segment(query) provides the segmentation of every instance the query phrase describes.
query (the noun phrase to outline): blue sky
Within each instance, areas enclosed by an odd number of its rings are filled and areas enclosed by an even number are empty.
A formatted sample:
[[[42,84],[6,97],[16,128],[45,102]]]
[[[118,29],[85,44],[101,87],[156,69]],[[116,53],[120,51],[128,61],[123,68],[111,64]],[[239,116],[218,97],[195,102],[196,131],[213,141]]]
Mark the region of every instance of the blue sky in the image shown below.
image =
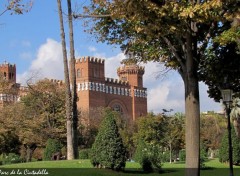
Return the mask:
[[[17,81],[23,83],[28,79],[33,76],[37,78],[46,78],[63,79],[63,68],[62,61],[61,44],[59,28],[59,22],[57,8],[57,0],[34,0],[33,6],[30,12],[23,15],[10,15],[10,11],[0,17],[0,64],[5,61],[17,65]],[[163,77],[157,78],[158,72],[163,68],[160,64],[150,63],[145,65],[144,86],[148,88],[148,111],[161,112],[163,108],[168,109],[174,109],[174,112],[184,112],[184,90],[183,83],[179,75],[173,71],[172,71]],[[84,28],[81,21],[79,20],[74,22],[74,30],[75,48],[76,56],[94,56],[104,58],[106,61],[105,68],[106,76],[109,77],[117,78],[116,70],[124,56],[118,46],[112,46],[101,43],[97,43],[94,37],[84,32]],[[207,88],[204,84],[200,83],[201,111],[220,111],[222,108],[220,104],[216,103],[207,96]],[[8,0],[0,0],[0,14],[4,9],[4,5]],[[66,4],[63,4],[64,11],[66,12]],[[73,8],[75,9],[75,1],[73,0]],[[83,4],[88,0],[83,0]]]

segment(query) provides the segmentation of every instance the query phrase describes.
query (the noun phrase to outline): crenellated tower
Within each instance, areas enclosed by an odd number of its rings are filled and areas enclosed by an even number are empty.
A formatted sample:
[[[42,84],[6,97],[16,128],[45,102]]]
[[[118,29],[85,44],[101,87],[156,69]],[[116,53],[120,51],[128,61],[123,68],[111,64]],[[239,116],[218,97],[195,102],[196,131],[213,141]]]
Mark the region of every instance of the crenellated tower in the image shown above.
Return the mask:
[[[92,107],[96,107],[101,106],[105,107],[105,99],[103,90],[103,86],[105,83],[105,75],[104,64],[104,60],[99,58],[91,57],[87,56],[89,57],[84,57],[77,59],[76,60],[75,66],[76,72],[76,82],[78,89],[78,95],[79,99],[78,104],[78,108],[82,109],[83,111],[87,111]]]
[[[118,68],[117,72],[120,79],[105,78],[104,60],[92,57],[84,57],[76,60],[75,66],[76,72],[76,79],[78,94],[79,101],[78,102],[78,107],[83,111],[91,112],[91,108],[101,107],[110,107],[124,115],[126,118],[134,120],[138,117],[147,114],[147,90],[143,86],[143,81],[144,67],[138,65],[133,63],[129,64],[125,64]]]
[[[147,109],[146,88],[143,87],[143,77],[145,70],[143,66],[139,66],[135,61],[130,59],[131,60],[126,60],[129,62],[122,62],[124,65],[118,68],[117,73],[119,77],[120,80],[123,80],[128,81],[131,88],[132,106],[132,115],[134,121],[137,117],[142,116],[147,114]]]
[[[16,66],[14,63],[13,65],[8,63],[6,61],[2,64],[0,64],[0,73],[2,77],[12,83],[16,83]]]
[[[145,73],[144,67],[136,65],[137,64],[128,64],[123,66],[122,66],[118,68],[117,73],[119,77],[119,79],[124,81],[128,81],[130,85],[139,87],[140,88],[144,87],[143,86],[143,77],[144,71]]]

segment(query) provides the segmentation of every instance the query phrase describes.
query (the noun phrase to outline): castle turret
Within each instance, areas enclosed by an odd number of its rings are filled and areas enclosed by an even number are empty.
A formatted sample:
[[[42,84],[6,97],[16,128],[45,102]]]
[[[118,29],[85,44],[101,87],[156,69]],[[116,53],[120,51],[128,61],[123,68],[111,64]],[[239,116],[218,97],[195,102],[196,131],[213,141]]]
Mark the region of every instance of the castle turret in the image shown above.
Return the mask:
[[[140,88],[144,87],[143,86],[143,79],[142,79],[144,72],[144,67],[136,65],[137,64],[127,64],[129,65],[125,65],[118,68],[117,73],[118,75],[120,80],[124,81],[128,81],[131,86],[136,86]]]
[[[6,61],[2,64],[0,64],[0,73],[2,77],[10,82],[15,83],[16,83],[16,67],[14,63],[13,65],[6,62]]]
[[[143,87],[143,75],[145,71],[144,67],[137,65],[136,61],[133,59],[128,59],[122,62],[124,65],[118,68],[117,73],[119,77],[120,80],[128,82],[131,88],[132,106],[132,116],[133,120],[140,116],[148,114],[147,113],[147,105],[146,92],[146,88]]]

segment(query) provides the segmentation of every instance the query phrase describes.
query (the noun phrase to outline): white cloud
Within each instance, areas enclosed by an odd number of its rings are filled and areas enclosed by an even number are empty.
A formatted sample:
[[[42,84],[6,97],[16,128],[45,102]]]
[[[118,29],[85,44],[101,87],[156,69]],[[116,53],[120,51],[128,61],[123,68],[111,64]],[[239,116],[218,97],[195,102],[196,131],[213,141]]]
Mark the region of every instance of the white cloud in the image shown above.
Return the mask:
[[[89,46],[88,49],[90,52],[96,52],[97,50],[95,47],[91,46]]]
[[[105,77],[114,78],[118,78],[117,73],[117,68],[121,65],[120,63],[124,58],[125,60],[125,55],[123,53],[119,53],[118,55],[105,59]]]
[[[182,92],[183,93],[184,92],[183,88],[181,84],[168,81],[159,81],[157,82],[159,83],[152,87],[148,87],[148,110],[153,112],[158,113],[162,112],[162,109],[173,109],[175,113],[176,112],[180,111],[183,112],[184,108],[184,100]],[[177,87],[178,91],[176,92],[175,88],[176,89]],[[176,93],[176,96],[173,95]]]
[[[56,41],[52,39],[47,39],[46,43],[45,43],[39,47],[36,57],[32,62],[30,67],[27,71],[20,75],[18,75],[18,81],[22,83],[23,83],[28,79],[31,77],[34,77],[34,79],[50,78],[51,79],[63,79],[63,64],[62,53],[61,44]]]

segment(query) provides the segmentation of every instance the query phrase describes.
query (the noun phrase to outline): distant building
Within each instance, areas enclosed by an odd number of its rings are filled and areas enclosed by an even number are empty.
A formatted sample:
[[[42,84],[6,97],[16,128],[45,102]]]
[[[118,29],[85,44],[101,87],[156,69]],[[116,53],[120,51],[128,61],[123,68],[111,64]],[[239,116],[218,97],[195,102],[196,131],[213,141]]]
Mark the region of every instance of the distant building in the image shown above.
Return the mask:
[[[83,112],[88,112],[95,108],[100,107],[110,107],[115,110],[119,112],[126,117],[134,120],[138,117],[143,116],[147,114],[147,89],[143,87],[143,81],[144,67],[139,66],[135,64],[127,64],[122,66],[117,69],[117,73],[120,79],[106,78],[105,75],[105,71],[104,60],[92,57],[84,57],[76,60],[75,68],[76,70],[76,79],[78,99],[78,108]],[[27,88],[19,86],[21,85],[16,82],[16,65],[12,65],[6,62],[0,65],[0,72],[4,80],[9,82],[12,88],[16,90],[14,93],[8,93],[0,90],[0,103],[1,107],[4,103],[18,101],[22,95],[26,94]],[[57,82],[59,81],[53,80],[51,80]]]
[[[4,64],[0,64],[0,107],[2,107],[6,104],[12,102],[16,102],[18,98],[18,92],[20,85],[18,84],[16,84],[16,66],[14,65],[12,65],[6,62],[2,63]]]

